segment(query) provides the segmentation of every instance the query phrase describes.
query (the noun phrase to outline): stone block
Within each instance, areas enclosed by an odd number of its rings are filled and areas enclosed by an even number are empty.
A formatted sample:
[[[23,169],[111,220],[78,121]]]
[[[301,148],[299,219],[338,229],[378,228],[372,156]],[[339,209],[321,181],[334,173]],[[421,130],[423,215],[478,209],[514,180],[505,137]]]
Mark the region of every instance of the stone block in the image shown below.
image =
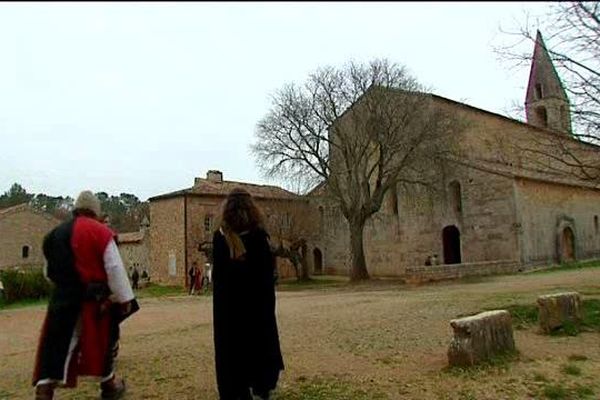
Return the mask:
[[[501,354],[515,352],[515,344],[513,334],[511,317],[509,312],[505,310],[495,310],[481,313],[473,316],[452,320],[449,322],[454,332],[454,336],[450,344],[448,351],[448,358],[450,366],[471,366]]]
[[[561,327],[566,323],[580,324],[582,319],[582,313],[581,298],[578,292],[567,292],[547,295],[538,297],[537,301],[540,329],[545,333],[549,333]]]

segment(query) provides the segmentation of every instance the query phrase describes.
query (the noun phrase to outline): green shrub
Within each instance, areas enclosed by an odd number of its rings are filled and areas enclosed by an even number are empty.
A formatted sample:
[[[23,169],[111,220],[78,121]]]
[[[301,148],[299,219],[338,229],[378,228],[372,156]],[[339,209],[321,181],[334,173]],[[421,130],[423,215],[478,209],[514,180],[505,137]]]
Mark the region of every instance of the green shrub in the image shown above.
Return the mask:
[[[26,271],[14,270],[0,272],[0,280],[2,280],[4,291],[2,302],[6,304],[13,303],[17,301],[29,299],[39,299],[48,297],[52,289],[52,284],[46,279],[41,270],[28,270]]]

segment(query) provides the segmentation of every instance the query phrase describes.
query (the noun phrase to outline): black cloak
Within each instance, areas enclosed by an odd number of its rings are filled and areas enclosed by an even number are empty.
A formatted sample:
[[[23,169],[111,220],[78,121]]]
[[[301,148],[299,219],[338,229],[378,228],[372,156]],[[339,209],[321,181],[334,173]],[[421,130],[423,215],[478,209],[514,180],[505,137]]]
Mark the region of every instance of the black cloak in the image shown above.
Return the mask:
[[[213,237],[213,312],[215,353],[217,384],[221,399],[234,399],[244,396],[250,387],[256,395],[266,394],[276,387],[280,371],[284,369],[279,340],[275,311],[275,285],[274,281],[275,259],[271,252],[268,240],[268,235],[263,229],[256,229],[240,235],[247,252],[241,260],[231,260],[226,238],[218,230]]]

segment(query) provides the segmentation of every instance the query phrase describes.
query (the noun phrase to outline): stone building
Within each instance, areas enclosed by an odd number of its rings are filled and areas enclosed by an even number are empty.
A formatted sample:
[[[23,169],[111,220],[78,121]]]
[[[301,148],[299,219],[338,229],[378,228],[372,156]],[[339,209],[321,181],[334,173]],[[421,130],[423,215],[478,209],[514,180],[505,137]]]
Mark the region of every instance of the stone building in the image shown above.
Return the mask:
[[[465,157],[453,161],[445,173],[443,186],[434,194],[418,187],[400,188],[389,193],[382,209],[370,219],[365,229],[364,245],[369,273],[374,276],[417,276],[423,279],[457,276],[461,270],[482,273],[506,272],[538,264],[549,264],[600,257],[600,184],[581,179],[577,167],[568,166],[553,157],[557,151],[568,152],[578,159],[599,160],[600,147],[579,141],[572,136],[569,101],[541,38],[538,33],[525,100],[527,123],[434,95],[434,103],[467,121],[468,128],[455,139]],[[327,271],[346,275],[350,264],[348,227],[339,209],[326,198],[326,186],[311,194],[311,201],[320,218],[321,235],[318,241],[321,260]],[[444,266],[425,266],[434,254]]]
[[[228,193],[235,187],[244,188],[250,193],[264,212],[267,220],[267,228],[275,245],[288,242],[292,238],[311,230],[309,226],[312,214],[306,211],[309,206],[308,200],[276,186],[258,185],[224,180],[221,171],[210,170],[205,178],[195,178],[193,187],[150,198],[150,274],[153,280],[161,283],[180,285],[187,284],[187,271],[195,261],[201,268],[208,260],[204,252],[199,250],[211,243],[219,208]],[[280,277],[292,277],[295,273],[289,262],[279,259],[278,268]]]
[[[42,245],[44,237],[47,233],[61,222],[49,214],[37,210],[26,204],[17,205],[6,209],[0,210],[0,269],[16,267],[23,268],[43,267],[45,260],[42,250]]]
[[[118,247],[125,267],[128,272],[134,267],[137,268],[140,274],[146,269],[150,274],[150,250],[149,227],[150,225],[147,218],[144,218],[140,226],[140,230],[136,232],[118,233]]]

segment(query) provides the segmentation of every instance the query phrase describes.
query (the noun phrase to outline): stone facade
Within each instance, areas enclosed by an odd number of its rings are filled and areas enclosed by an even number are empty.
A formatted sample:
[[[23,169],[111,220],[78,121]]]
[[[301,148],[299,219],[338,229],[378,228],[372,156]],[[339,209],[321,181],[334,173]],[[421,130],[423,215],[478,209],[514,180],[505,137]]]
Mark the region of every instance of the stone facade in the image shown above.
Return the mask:
[[[61,222],[61,221],[48,214],[36,210],[26,204],[22,204],[6,209],[0,211],[0,269],[15,267],[24,268],[43,267],[45,260],[42,250],[43,239],[47,233]]]
[[[527,93],[528,124],[432,94],[435,106],[447,110],[465,123],[466,128],[452,140],[460,156],[449,160],[436,190],[427,190],[414,186],[389,191],[380,211],[370,218],[364,231],[364,250],[369,273],[373,276],[403,276],[410,280],[432,280],[474,274],[517,271],[538,264],[549,264],[600,257],[600,186],[581,179],[578,169],[560,162],[553,156],[558,150],[570,153],[579,160],[597,160],[600,147],[576,140],[571,136],[568,99],[538,35]],[[340,210],[327,194],[325,186],[311,193],[311,203],[319,216],[320,234],[317,244],[321,250],[325,272],[347,275],[350,264],[349,228]],[[435,266],[434,259],[443,264],[464,265],[463,271]],[[407,96],[403,91],[390,95]]]
[[[149,225],[143,224],[138,232],[120,233],[118,236],[118,247],[125,267],[128,272],[133,268],[137,268],[140,275],[146,269],[152,280],[150,265],[150,250]]]
[[[298,237],[308,238],[314,229],[311,229],[312,213],[308,211],[309,201],[277,187],[227,181],[223,180],[222,172],[216,171],[209,171],[206,178],[195,178],[194,184],[191,188],[150,198],[150,254],[151,276],[153,280],[166,284],[187,285],[187,271],[195,261],[200,267],[209,261],[204,252],[199,250],[203,246],[210,245],[221,205],[229,191],[235,187],[242,187],[249,191],[265,214],[268,230],[275,245],[280,243],[287,244],[291,238]],[[295,272],[288,260],[278,259],[278,271],[281,278],[294,276]]]
[[[160,202],[150,200],[150,276],[153,281],[168,284],[181,284],[186,271],[185,262],[185,250],[184,197],[175,197],[161,200]]]
[[[528,124],[436,95],[430,95],[434,106],[444,109],[465,123],[465,129],[449,139],[459,154],[445,164],[435,191],[414,186],[399,187],[387,193],[383,206],[365,225],[364,248],[369,273],[373,276],[397,276],[412,281],[424,281],[525,270],[538,264],[549,264],[600,257],[600,186],[582,179],[577,168],[562,163],[553,156],[558,149],[581,160],[597,160],[600,147],[576,140],[571,134],[569,101],[538,34],[526,96]],[[206,260],[198,246],[210,242],[219,205],[234,186],[242,186],[250,191],[265,211],[273,240],[289,245],[291,239],[306,239],[306,257],[311,274],[347,274],[350,263],[349,228],[339,208],[328,196],[325,182],[305,196],[299,197],[276,187],[224,181],[221,171],[209,171],[206,178],[196,178],[192,188],[150,198],[152,226],[150,232],[152,274],[165,283],[185,284],[185,271],[194,261],[203,264]],[[348,127],[349,113],[362,111],[360,103],[336,123]],[[280,261],[280,276],[291,276],[294,270]],[[331,169],[336,168],[336,155],[331,153]],[[408,96],[407,92],[395,91],[395,95]]]

